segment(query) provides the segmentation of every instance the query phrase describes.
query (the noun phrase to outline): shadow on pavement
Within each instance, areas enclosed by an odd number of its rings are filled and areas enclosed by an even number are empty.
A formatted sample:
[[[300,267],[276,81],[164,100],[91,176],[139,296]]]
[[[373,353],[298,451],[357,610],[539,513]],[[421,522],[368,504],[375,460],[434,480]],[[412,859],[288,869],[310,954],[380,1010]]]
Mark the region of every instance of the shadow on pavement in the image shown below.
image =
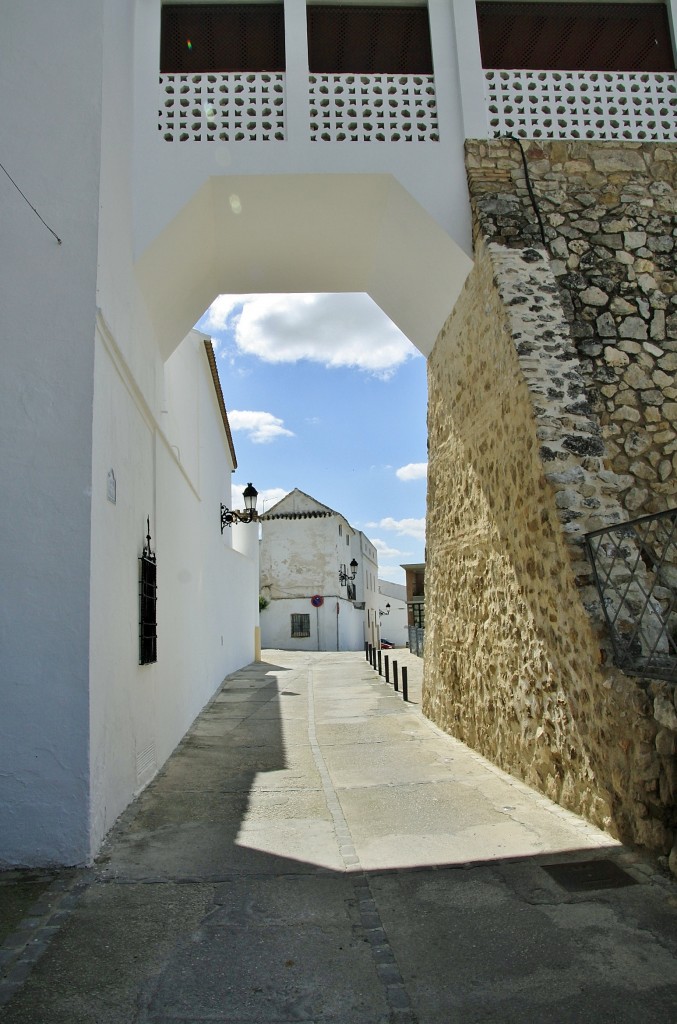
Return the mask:
[[[457,742],[430,730],[416,710],[405,708],[357,656],[295,656],[290,664],[258,663],[230,676],[154,781],[123,816],[109,838],[74,909],[64,919],[45,952],[0,1014],[5,1024],[159,1024],[218,1021],[234,1024],[313,1022],[340,1024],[546,1024],[632,1024],[644,1020],[667,1024],[677,1019],[677,943],[675,886],[654,876],[640,859],[611,841],[596,846],[591,826],[577,833],[566,815],[543,810],[542,799],[488,771]],[[629,870],[628,886],[568,890],[543,868],[551,863],[612,859]]]

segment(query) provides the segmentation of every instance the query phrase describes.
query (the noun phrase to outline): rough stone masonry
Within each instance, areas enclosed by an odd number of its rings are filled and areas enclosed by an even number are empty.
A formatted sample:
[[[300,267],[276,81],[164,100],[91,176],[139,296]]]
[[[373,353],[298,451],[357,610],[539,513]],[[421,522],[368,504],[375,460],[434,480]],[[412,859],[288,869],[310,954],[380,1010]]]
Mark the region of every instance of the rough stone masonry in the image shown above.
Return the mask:
[[[468,142],[467,163],[475,232],[475,268],[429,359],[429,477],[426,658],[424,708],[433,720],[554,799],[625,839],[664,855],[677,873],[677,714],[674,689],[666,682],[641,680],[615,669],[582,538],[588,531],[677,505],[677,292],[675,271],[677,162],[675,147],[641,144],[561,142],[524,144],[535,210],[516,141]]]

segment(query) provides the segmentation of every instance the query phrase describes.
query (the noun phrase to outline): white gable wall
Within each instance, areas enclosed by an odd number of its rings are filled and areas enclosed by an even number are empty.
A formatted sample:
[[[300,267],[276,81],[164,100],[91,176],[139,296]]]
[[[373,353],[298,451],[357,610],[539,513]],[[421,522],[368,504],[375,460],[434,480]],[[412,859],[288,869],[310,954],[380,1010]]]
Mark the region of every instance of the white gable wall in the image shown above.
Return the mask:
[[[376,551],[364,534],[353,529],[342,515],[335,513],[304,517],[302,513],[308,511],[326,512],[327,507],[296,488],[269,511],[269,515],[284,514],[286,518],[265,518],[262,525],[260,584],[262,594],[271,602],[261,615],[261,639],[263,648],[322,650],[362,650],[365,642],[378,643],[377,582],[378,569]],[[339,569],[343,566],[350,575],[350,563],[354,558],[358,564],[354,584],[357,607],[348,597],[347,587],[339,583]],[[291,613],[309,614],[310,637],[291,638]],[[324,600],[319,608],[312,607],[310,600],[315,594]]]

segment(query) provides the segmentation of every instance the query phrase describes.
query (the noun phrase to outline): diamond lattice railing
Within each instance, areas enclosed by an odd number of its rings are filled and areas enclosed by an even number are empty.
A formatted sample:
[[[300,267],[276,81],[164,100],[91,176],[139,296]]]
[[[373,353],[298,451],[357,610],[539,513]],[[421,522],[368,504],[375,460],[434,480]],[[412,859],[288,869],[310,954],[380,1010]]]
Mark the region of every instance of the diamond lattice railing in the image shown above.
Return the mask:
[[[310,121],[311,141],[317,142],[439,142],[439,133],[434,79],[432,75],[356,74],[318,74],[309,76]]]
[[[663,679],[677,683],[677,508],[596,531],[586,536],[586,543],[593,567],[604,614],[610,630],[616,664],[630,674]]]
[[[222,142],[259,141],[277,141],[285,139],[285,75],[281,73],[239,73],[163,74],[160,78],[162,98],[159,110],[158,127],[166,142],[218,141]]]
[[[531,139],[629,140],[676,142],[677,138],[677,74],[673,72],[641,73],[515,70],[485,69],[485,101],[489,136],[513,135]]]

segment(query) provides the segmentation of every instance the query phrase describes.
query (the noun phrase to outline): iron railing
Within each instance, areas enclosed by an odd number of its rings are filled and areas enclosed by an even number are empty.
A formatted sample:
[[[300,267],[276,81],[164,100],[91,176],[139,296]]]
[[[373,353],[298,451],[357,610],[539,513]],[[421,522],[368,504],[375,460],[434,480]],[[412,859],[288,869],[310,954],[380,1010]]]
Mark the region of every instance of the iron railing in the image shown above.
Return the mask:
[[[677,682],[677,508],[588,533],[585,538],[603,611],[610,631],[615,663],[628,674]]]

